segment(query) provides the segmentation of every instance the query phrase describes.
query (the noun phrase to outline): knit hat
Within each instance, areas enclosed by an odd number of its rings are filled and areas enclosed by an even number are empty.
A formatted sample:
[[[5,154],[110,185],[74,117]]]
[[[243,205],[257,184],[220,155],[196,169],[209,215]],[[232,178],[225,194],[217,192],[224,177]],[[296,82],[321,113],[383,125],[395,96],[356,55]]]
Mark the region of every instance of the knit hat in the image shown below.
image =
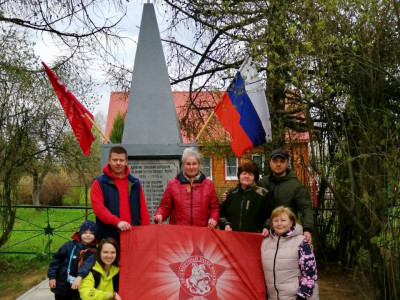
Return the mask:
[[[89,230],[96,236],[97,227],[95,223],[93,221],[87,220],[81,224],[79,232],[79,236],[80,236],[87,230]]]

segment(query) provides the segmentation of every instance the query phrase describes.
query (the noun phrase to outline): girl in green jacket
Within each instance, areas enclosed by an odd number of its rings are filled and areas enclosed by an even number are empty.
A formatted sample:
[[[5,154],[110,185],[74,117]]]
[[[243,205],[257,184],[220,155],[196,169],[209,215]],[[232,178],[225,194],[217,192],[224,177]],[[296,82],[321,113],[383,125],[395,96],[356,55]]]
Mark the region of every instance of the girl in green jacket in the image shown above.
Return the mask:
[[[82,300],[97,300],[112,299],[119,300],[123,299],[118,294],[119,268],[119,247],[117,243],[113,238],[108,237],[101,240],[98,248],[96,262],[91,271],[82,281],[79,287],[79,292]]]

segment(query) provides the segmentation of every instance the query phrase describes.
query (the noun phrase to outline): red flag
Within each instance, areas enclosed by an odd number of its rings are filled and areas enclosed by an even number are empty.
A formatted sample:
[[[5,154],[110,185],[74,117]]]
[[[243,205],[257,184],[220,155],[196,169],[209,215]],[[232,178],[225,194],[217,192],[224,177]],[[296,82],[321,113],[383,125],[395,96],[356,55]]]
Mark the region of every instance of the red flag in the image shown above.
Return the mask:
[[[66,87],[61,81],[47,65],[43,61],[42,63],[51,83],[60,102],[68,119],[74,133],[84,154],[86,155],[90,155],[90,148],[91,144],[95,138],[91,132],[92,124],[85,116],[86,113],[93,121],[93,116],[76,98]]]
[[[178,300],[191,299],[206,299],[210,300],[227,299],[244,299],[248,300],[255,299],[265,300],[265,288],[260,249],[262,241],[262,234],[238,232],[230,232],[202,227],[167,225],[154,225],[135,226],[129,231],[121,232],[121,262],[119,293],[124,300],[143,299],[174,299]]]

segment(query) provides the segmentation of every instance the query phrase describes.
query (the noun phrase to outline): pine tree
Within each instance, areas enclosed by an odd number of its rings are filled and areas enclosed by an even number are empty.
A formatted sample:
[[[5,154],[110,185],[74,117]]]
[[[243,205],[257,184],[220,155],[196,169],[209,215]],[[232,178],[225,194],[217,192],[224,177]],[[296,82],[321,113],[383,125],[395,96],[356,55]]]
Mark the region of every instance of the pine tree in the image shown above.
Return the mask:
[[[113,143],[120,143],[122,142],[122,138],[124,127],[124,119],[120,111],[118,111],[118,112],[115,118],[114,117],[113,126],[110,135],[110,141]]]

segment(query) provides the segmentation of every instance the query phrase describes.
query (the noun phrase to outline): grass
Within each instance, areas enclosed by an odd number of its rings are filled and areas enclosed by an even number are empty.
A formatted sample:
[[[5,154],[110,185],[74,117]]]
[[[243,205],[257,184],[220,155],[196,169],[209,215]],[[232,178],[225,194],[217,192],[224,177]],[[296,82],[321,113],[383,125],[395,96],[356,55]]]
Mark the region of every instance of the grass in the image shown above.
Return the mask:
[[[0,294],[2,300],[10,300],[15,299],[34,286],[47,278],[47,270],[49,262],[49,257],[41,257],[22,255],[0,255]]]

